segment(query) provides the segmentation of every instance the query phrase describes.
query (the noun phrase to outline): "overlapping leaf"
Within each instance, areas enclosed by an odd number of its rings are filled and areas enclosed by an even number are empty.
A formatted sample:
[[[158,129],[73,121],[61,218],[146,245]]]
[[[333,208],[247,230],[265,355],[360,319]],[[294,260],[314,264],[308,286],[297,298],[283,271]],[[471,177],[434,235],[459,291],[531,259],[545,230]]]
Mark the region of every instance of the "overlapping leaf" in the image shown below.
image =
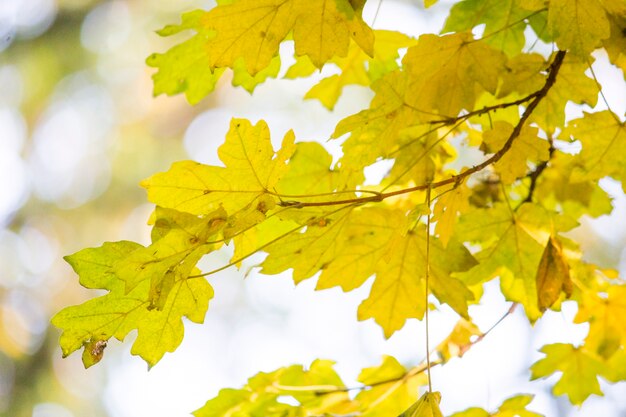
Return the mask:
[[[549,152],[550,144],[545,140],[539,139],[537,128],[525,127],[521,131],[508,152],[497,162],[493,166],[500,176],[501,181],[505,184],[510,184],[519,178],[523,177],[527,174],[529,161],[537,163],[549,160]],[[505,122],[498,121],[494,123],[493,129],[484,133],[483,138],[483,142],[491,152],[496,152],[500,150],[511,135],[513,131],[513,126]]]
[[[341,70],[339,73],[323,79],[309,90],[304,97],[308,99],[313,98],[317,99],[326,107],[331,110],[333,109],[343,91],[344,87],[348,85],[361,85],[368,86],[386,74],[398,68],[399,49],[408,47],[417,41],[404,34],[394,31],[376,30],[375,35],[375,41],[373,49],[373,57],[368,56],[357,44],[351,44],[348,56],[335,58],[331,61]],[[297,62],[287,71],[286,78],[292,78],[310,75],[317,69],[306,55],[298,58]]]
[[[308,369],[295,365],[268,373],[261,372],[248,380],[248,384],[240,389],[224,389],[219,392],[218,396],[210,400],[201,408],[192,414],[197,417],[224,417],[242,415],[276,417],[301,415],[346,414],[356,410],[356,404],[348,396],[347,392],[341,390],[344,386],[340,378],[332,368],[333,362],[325,360],[315,360]],[[326,395],[316,395],[317,390],[324,387],[335,388],[337,392],[331,392]],[[285,397],[289,397],[298,404],[290,405],[281,401]]]
[[[206,13],[201,19],[201,23],[206,29],[216,32],[215,37],[208,39],[205,47],[211,51],[210,68],[231,67],[241,58],[248,72],[254,75],[266,68],[277,53],[279,45],[292,30],[297,55],[307,55],[318,68],[335,56],[343,56],[347,54],[351,38],[370,56],[373,52],[374,36],[372,30],[361,20],[359,7],[355,7],[347,0],[327,1],[319,0],[241,0],[230,4],[220,5]]]
[[[583,62],[570,57],[566,57],[559,71],[559,75],[556,80],[555,84],[549,91],[547,95],[539,104],[533,113],[530,117],[530,121],[535,121],[541,128],[547,132],[552,133],[558,128],[563,128],[565,121],[565,106],[569,101],[579,104],[587,104],[592,107],[596,105],[598,96],[598,87],[594,80],[584,74],[588,69],[588,65],[587,60]]]
[[[475,41],[470,34],[463,32],[444,36],[428,35],[421,35],[417,45],[410,48],[402,61],[409,76],[409,81],[406,87],[411,93],[412,100],[408,103],[420,111],[433,112],[450,117],[456,116],[462,109],[473,110],[475,101],[480,93],[484,91],[495,94],[500,76],[505,68],[505,57],[504,53],[482,42]]]
[[[475,255],[479,264],[462,277],[468,285],[476,285],[499,275],[502,292],[508,300],[519,302],[525,307],[526,314],[533,323],[541,314],[538,306],[536,276],[544,249],[544,242],[541,238],[543,230],[566,230],[574,226],[566,219],[555,217],[541,207],[530,204],[524,204],[517,211],[513,211],[503,202],[489,209],[477,210],[462,216],[458,231],[464,239],[481,243],[482,250]]]

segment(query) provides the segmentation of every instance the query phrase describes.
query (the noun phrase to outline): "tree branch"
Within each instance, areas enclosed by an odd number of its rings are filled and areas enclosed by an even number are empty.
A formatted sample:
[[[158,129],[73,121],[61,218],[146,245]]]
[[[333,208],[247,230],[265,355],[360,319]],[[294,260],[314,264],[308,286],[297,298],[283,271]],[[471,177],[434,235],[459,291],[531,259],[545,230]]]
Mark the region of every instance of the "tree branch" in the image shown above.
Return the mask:
[[[555,56],[554,60],[548,69],[548,76],[544,85],[542,88],[521,101],[522,103],[532,97],[532,100],[527,107],[502,148],[489,158],[481,163],[465,171],[446,179],[428,184],[424,184],[399,190],[366,197],[332,201],[310,202],[291,201],[278,204],[284,207],[292,207],[299,208],[306,207],[325,206],[349,204],[362,204],[372,202],[380,202],[387,198],[412,192],[425,190],[428,188],[437,188],[451,184],[458,183],[473,174],[480,171],[497,162],[509,151],[513,143],[520,133],[524,125],[541,101],[548,93],[551,88],[555,84],[557,75],[565,57],[567,51],[558,51]],[[481,112],[486,112],[486,108],[468,114],[481,114]]]

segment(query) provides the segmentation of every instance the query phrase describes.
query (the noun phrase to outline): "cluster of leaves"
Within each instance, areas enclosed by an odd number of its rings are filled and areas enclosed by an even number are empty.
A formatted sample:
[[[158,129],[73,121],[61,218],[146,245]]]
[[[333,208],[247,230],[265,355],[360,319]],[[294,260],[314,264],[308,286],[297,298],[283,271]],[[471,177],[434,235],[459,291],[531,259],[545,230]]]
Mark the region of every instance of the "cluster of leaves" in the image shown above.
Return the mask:
[[[439,347],[435,366],[462,354],[484,335],[471,322],[467,306],[480,302],[483,284],[498,277],[504,297],[522,307],[531,324],[567,300],[578,304],[577,323],[590,323],[583,345],[553,344],[543,347],[546,357],[531,367],[533,379],[562,372],[553,393],[567,395],[573,404],[580,404],[591,394],[602,395],[597,380],[626,381],[626,327],[621,319],[626,313],[626,285],[614,272],[583,261],[577,243],[561,234],[575,228],[581,215],[598,216],[612,211],[611,201],[597,182],[607,176],[626,184],[626,123],[609,108],[569,120],[564,109],[569,102],[596,107],[601,87],[593,72],[591,52],[603,47],[610,61],[626,73],[626,4],[621,0],[461,0],[452,7],[441,34],[425,34],[416,39],[397,32],[371,29],[360,17],[366,0],[221,0],[213,10],[184,13],[181,24],[162,29],[161,36],[192,29],[196,35],[162,54],[153,54],[146,62],[159,70],[154,76],[154,94],[184,94],[194,104],[210,93],[225,70],[233,71],[233,84],[249,90],[281,72],[279,44],[293,41],[297,59],[284,73],[285,78],[305,77],[326,65],[337,66],[338,74],[322,79],[305,95],[332,109],[347,84],[368,86],[376,93],[368,108],[339,122],[332,137],[342,140],[343,156],[333,166],[331,155],[318,142],[296,142],[293,132],[286,133],[280,149],[274,151],[266,123],[234,119],[218,155],[225,166],[210,166],[184,160],[142,182],[156,208],[150,220],[153,240],[149,246],[123,241],[83,250],[66,258],[87,288],[108,290],[108,294],[58,312],[52,323],[63,330],[61,344],[65,356],[81,348],[86,367],[99,361],[111,336],[121,340],[135,328],[138,335],[131,351],[153,365],[182,342],[184,317],[201,323],[214,293],[206,278],[261,251],[267,254],[259,272],[271,275],[291,269],[296,283],[317,275],[317,290],[338,286],[349,292],[375,276],[370,293],[357,309],[358,320],[374,319],[389,338],[411,318],[422,319],[429,308],[426,292],[458,313],[462,321]],[[253,415],[274,416],[320,415],[383,416],[440,416],[438,395],[430,392],[417,401],[417,387],[425,384],[423,365],[406,370],[394,358],[386,358],[381,366],[362,370],[358,395],[351,396],[328,361],[315,361],[308,370],[296,365],[253,377],[242,390],[224,390],[195,416]],[[524,409],[532,397],[520,396],[507,400],[494,412],[473,408],[454,416],[535,416]],[[227,244],[235,247],[232,262],[214,271],[202,272],[195,266],[203,256]],[[389,160],[393,166],[378,186],[364,186],[364,169],[380,160]],[[457,157],[455,142],[481,151],[485,158],[461,169],[451,168]],[[531,51],[538,45],[552,45],[556,52],[547,55]]]

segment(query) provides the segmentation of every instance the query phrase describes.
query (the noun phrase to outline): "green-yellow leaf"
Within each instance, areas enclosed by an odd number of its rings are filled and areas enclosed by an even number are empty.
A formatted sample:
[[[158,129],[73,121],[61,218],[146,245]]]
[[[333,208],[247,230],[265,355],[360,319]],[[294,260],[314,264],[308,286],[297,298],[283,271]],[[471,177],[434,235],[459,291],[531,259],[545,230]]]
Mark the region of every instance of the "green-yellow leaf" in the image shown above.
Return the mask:
[[[226,221],[226,214],[223,210],[219,209],[203,218],[169,209],[158,207],[155,212],[156,219],[152,235],[154,241],[151,245],[137,249],[115,264],[112,270],[118,278],[125,282],[127,293],[145,280],[151,283],[150,299],[151,307],[158,308],[164,303],[174,282],[178,278],[186,278],[203,255],[220,247],[222,242],[214,243],[208,242],[209,238],[220,232]]]
[[[570,344],[557,343],[544,346],[541,350],[547,356],[531,366],[531,379],[544,378],[556,372],[562,372],[562,376],[553,388],[553,394],[558,395],[567,395],[571,403],[575,405],[580,405],[592,394],[603,396],[597,377],[603,371],[603,364],[581,347],[575,347]]]
[[[556,150],[552,155],[549,166],[542,172],[535,191],[535,195],[538,200],[543,202],[544,207],[551,209],[559,209],[564,213],[578,219],[583,213],[595,217],[610,213],[612,209],[611,200],[605,191],[599,185],[597,180],[589,179],[582,182],[578,177],[576,182],[571,179],[580,174],[579,159],[578,155],[571,155]]]
[[[595,180],[609,175],[626,184],[626,122],[620,122],[618,116],[608,110],[597,113],[585,113],[583,117],[571,121],[563,133],[564,137],[579,140],[582,144],[582,149],[577,160],[577,168],[574,172],[572,181]]]
[[[520,53],[525,44],[524,31],[526,27],[525,19],[535,12],[521,7],[520,0],[464,0],[453,5],[442,32],[458,32],[472,29],[478,25],[485,24],[483,38],[486,43],[505,52],[508,56],[514,56]]]
[[[183,14],[181,25],[167,26],[158,33],[163,36],[169,36],[184,30],[192,29],[199,32],[190,39],[173,47],[164,54],[155,53],[148,57],[146,61],[147,65],[159,69],[152,77],[154,82],[154,88],[153,92],[155,96],[161,94],[173,95],[184,92],[187,99],[191,104],[195,104],[215,89],[217,82],[223,73],[223,69],[211,69],[209,57],[204,47],[208,39],[215,35],[211,32],[203,30],[199,23],[201,16],[205,13],[201,9]]]
[[[123,340],[130,331],[137,329],[137,337],[130,352],[140,356],[151,366],[157,363],[165,353],[174,351],[181,342],[183,335],[183,316],[196,323],[202,322],[213,292],[211,286],[203,279],[177,279],[174,283],[169,296],[161,309],[152,309],[149,299],[150,289],[150,280],[143,281],[131,291],[126,294],[124,281],[112,278],[111,271],[118,261],[136,250],[139,245],[129,245],[125,242],[107,244],[101,248],[100,271],[96,271],[92,268],[85,268],[84,255],[89,254],[91,263],[98,261],[98,249],[85,250],[68,258],[78,274],[97,273],[93,281],[107,282],[105,289],[110,290],[108,294],[88,301],[80,305],[65,308],[52,318],[52,324],[62,330],[60,343],[65,357],[83,346],[90,351],[83,355],[85,366],[91,366],[100,359],[106,341],[112,337]]]
[[[528,410],[526,408],[533,399],[534,395],[522,394],[506,399],[500,406],[497,411],[491,413],[479,408],[471,408],[464,411],[452,414],[450,417],[543,417],[542,415]]]
[[[609,56],[611,62],[622,70],[624,78],[626,80],[626,35],[624,35],[626,28],[626,12],[624,12],[622,16],[610,16],[611,27],[610,36],[608,39],[604,40],[603,45]]]
[[[542,73],[547,65],[544,57],[536,53],[530,54],[519,54],[507,61],[506,70],[502,74],[502,83],[499,87],[498,92],[498,97],[504,97],[514,92],[524,96],[540,90],[545,82],[545,78]]]
[[[626,313],[626,287],[613,285],[607,291],[606,297],[603,297],[596,293],[591,291],[587,291],[583,294],[581,302],[579,304],[579,310],[574,321],[577,323],[589,323],[589,332],[585,340],[585,346],[595,352],[602,357],[606,359],[610,358],[626,341],[626,324],[624,320]]]
[[[373,57],[368,56],[364,51],[355,44],[351,44],[347,57],[335,58],[332,62],[338,66],[341,72],[323,79],[306,93],[305,98],[317,98],[329,111],[333,109],[343,91],[344,87],[348,85],[369,85],[386,74],[398,68],[397,60],[399,56],[398,49],[410,46],[417,41],[399,32],[392,31],[378,30],[375,34],[374,52]],[[302,60],[298,60],[293,66],[297,66],[292,74],[305,70]]]
[[[511,301],[520,302],[524,307],[528,318],[532,323],[541,316],[537,301],[537,291],[536,276],[544,248],[542,235],[554,228],[562,230],[572,226],[566,223],[562,225],[554,223],[560,219],[552,219],[553,214],[540,207],[530,204],[524,204],[514,213],[506,204],[500,203],[489,209],[479,209],[462,216],[458,228],[462,239],[481,244],[482,250],[475,255],[479,264],[461,277],[469,286],[485,282],[497,276],[500,276],[501,290],[505,297]]]
[[[454,233],[454,229],[458,218],[458,213],[465,213],[469,208],[469,203],[470,189],[464,184],[460,184],[451,190],[446,192],[440,197],[437,200],[434,207],[432,220],[436,222],[435,230],[443,246],[446,247]]]

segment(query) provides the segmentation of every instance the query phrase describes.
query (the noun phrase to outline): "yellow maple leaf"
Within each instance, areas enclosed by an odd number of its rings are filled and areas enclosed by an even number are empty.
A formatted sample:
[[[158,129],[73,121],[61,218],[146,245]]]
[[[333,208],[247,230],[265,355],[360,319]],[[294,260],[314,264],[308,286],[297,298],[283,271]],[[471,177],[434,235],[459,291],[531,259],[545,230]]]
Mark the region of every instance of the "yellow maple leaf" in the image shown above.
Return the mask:
[[[427,383],[426,375],[421,373],[409,378],[401,380],[409,371],[394,358],[390,356],[384,356],[381,365],[363,369],[358,377],[358,381],[366,385],[370,385],[371,389],[363,390],[357,394],[356,398],[359,402],[363,417],[394,416],[400,413],[410,404],[414,403],[417,399],[418,387]]]
[[[602,40],[607,39],[610,34],[610,24],[602,0],[550,0],[548,14],[548,30],[552,35],[561,50],[570,50],[574,55],[585,56],[601,45]]]
[[[410,78],[407,88],[411,93],[412,100],[408,103],[415,108],[427,112],[434,112],[454,118],[462,109],[473,110],[478,94],[483,91],[495,94],[501,74],[505,69],[504,65],[506,60],[504,53],[482,42],[475,42],[470,33],[462,33],[440,36],[428,34],[420,36],[417,45],[409,48],[404,58],[403,63]]]
[[[619,286],[610,286],[605,297],[601,297],[593,291],[586,291],[583,295],[581,302],[579,304],[579,310],[574,321],[577,323],[589,323],[589,332],[585,342],[586,346],[593,350],[604,358],[610,358],[626,339],[626,323],[623,321],[626,316],[626,288]]]
[[[595,81],[585,74],[589,66],[588,62],[582,62],[570,56],[566,56],[560,69],[555,83],[544,98],[539,103],[529,118],[530,122],[535,122],[545,131],[549,133],[554,133],[557,128],[563,128],[565,121],[565,107],[568,101],[580,104],[587,104],[592,107],[596,105],[598,97],[598,87]],[[589,64],[594,59],[589,57]]]
[[[563,137],[580,140],[583,148],[577,158],[577,167],[573,173],[572,178],[574,182],[601,178],[605,176],[612,176],[626,184],[626,122],[620,121],[618,116],[607,110],[602,112],[592,113],[584,113],[583,117],[571,121],[563,133]]]
[[[422,395],[418,401],[397,417],[444,417],[440,409],[439,404],[441,400],[441,394],[438,392],[427,392]]]
[[[367,86],[389,72],[397,68],[398,49],[407,47],[415,43],[415,39],[401,33],[393,31],[377,30],[375,34],[374,52],[372,58],[364,53],[362,49],[355,44],[351,44],[349,52],[346,57],[336,57],[331,61],[340,68],[340,73],[323,79],[305,94],[306,99],[317,98],[329,111],[333,109],[343,91],[344,87],[348,85],[360,85]],[[306,61],[311,61],[301,59],[296,62],[292,75],[311,67],[306,65]]]
[[[603,45],[609,56],[611,62],[622,70],[624,78],[626,79],[626,36],[624,36],[626,29],[626,11],[620,16],[615,15],[610,17],[611,29],[609,38],[603,41]]]
[[[308,55],[313,63],[319,68],[334,56],[346,56],[351,38],[368,54],[372,55],[374,36],[372,31],[361,19],[359,7],[355,7],[347,0],[242,0],[229,4],[221,5],[209,11],[202,19],[202,24],[208,29],[216,32],[215,37],[207,41],[207,46],[211,52],[210,61],[212,67],[232,67],[237,59],[242,58],[251,76],[267,67],[272,59],[278,52],[279,45],[293,29],[296,55]]]
[[[553,394],[558,395],[566,394],[572,404],[579,405],[591,394],[603,395],[598,382],[597,376],[605,370],[602,363],[582,347],[575,347],[570,344],[557,343],[544,346],[541,350],[547,356],[531,366],[531,379],[544,378],[558,371],[562,372],[562,376],[553,388]]]
[[[474,336],[479,336],[482,334],[479,328],[473,323],[465,319],[460,319],[451,332],[442,342],[440,342],[436,349],[440,357],[443,359],[444,363],[455,357],[461,357],[471,346],[471,341]]]
[[[256,202],[263,195],[272,191],[280,178],[287,170],[286,162],[295,149],[293,131],[289,132],[285,135],[281,149],[277,152],[273,150],[267,125],[263,120],[254,126],[246,119],[232,119],[225,143],[217,150],[226,167],[210,166],[191,161],[183,161],[174,163],[169,171],[154,175],[140,184],[148,190],[148,199],[157,205],[199,215],[206,214],[221,207],[230,215]]]
[[[425,302],[426,246],[425,229],[419,228],[417,232],[411,231],[404,236],[398,236],[388,261],[384,260],[379,263],[376,272],[376,277],[368,298],[361,303],[358,309],[358,320],[373,318],[383,328],[385,337],[389,337],[396,331],[402,328],[408,318],[422,318],[427,307]],[[435,237],[431,237],[430,278],[430,289],[440,302],[449,304],[459,315],[467,318],[467,301],[473,299],[473,295],[461,281],[449,275],[453,272],[466,270],[475,265],[475,260],[463,246],[455,242],[450,242],[445,250]]]

